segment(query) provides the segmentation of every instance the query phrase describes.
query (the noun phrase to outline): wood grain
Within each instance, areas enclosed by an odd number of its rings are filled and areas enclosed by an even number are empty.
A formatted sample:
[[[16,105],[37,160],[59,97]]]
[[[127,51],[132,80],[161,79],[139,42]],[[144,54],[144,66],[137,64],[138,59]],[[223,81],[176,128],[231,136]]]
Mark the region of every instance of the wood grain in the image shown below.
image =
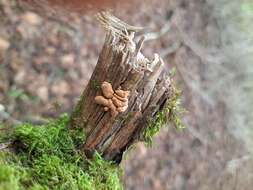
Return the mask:
[[[107,31],[105,41],[99,57],[98,62],[90,80],[71,118],[71,127],[80,127],[85,128],[87,135],[86,141],[83,145],[82,149],[88,156],[97,151],[102,154],[105,159],[114,161],[118,163],[121,161],[122,155],[127,148],[140,139],[142,132],[149,122],[158,112],[162,110],[165,104],[168,100],[172,92],[172,87],[168,75],[164,74],[164,64],[162,60],[155,64],[152,72],[140,66],[140,63],[137,57],[140,52],[138,48],[132,53],[132,49],[128,47],[129,43],[127,36],[133,28],[125,33],[125,37],[114,33],[113,25],[108,27],[113,29]],[[129,103],[127,111],[119,114],[116,118],[113,118],[110,113],[104,111],[103,107],[95,103],[94,98],[102,93],[100,87],[104,81],[110,82],[115,90],[120,87],[124,90],[130,90]],[[121,29],[123,34],[129,28],[126,24],[123,28],[122,25],[117,27]]]

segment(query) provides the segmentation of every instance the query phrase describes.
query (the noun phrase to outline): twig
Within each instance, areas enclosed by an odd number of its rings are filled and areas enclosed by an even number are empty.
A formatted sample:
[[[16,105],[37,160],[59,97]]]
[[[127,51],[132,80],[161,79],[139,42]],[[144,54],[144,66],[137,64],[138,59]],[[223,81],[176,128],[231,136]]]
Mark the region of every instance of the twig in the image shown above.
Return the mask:
[[[196,55],[202,60],[202,63],[204,63],[206,62],[219,64],[223,62],[224,58],[224,57],[219,54],[219,56],[216,55],[216,56],[211,55],[212,52],[209,52],[205,50],[206,48],[201,46],[193,41],[191,37],[187,36],[186,32],[184,32],[181,26],[176,21],[176,25],[180,38],[181,36],[182,42],[186,47],[187,47]]]
[[[170,23],[166,23],[158,32],[152,32],[144,34],[145,40],[146,41],[156,40],[156,39],[160,38],[171,30],[171,26]]]
[[[184,70],[180,65],[181,64],[176,64],[176,67],[178,72],[186,86],[193,91],[199,95],[208,105],[213,106],[214,104],[213,100],[207,95],[209,94],[203,93],[203,91],[200,86],[196,84],[197,82],[196,80],[194,84],[194,81],[193,83],[194,79],[190,79],[193,77],[190,77],[190,73]],[[181,63],[184,61],[180,61]]]

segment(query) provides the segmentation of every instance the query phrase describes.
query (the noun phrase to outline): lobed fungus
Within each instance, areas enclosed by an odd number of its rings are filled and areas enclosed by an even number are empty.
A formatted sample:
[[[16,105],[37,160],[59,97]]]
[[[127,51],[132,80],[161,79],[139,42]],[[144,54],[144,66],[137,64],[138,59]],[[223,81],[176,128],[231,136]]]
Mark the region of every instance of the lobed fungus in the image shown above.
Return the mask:
[[[103,96],[96,96],[95,98],[95,102],[100,105],[104,106],[104,111],[110,111],[112,117],[116,117],[118,114],[126,111],[128,107],[128,98],[131,92],[118,89],[114,91],[111,84],[105,81],[104,81],[101,86],[101,88]]]

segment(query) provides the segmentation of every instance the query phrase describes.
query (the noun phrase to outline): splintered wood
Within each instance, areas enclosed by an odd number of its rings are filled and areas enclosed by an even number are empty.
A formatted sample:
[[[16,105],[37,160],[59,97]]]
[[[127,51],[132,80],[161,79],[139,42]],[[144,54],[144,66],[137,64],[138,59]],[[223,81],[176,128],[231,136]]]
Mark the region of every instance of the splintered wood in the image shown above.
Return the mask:
[[[135,33],[143,29],[129,25],[108,13],[103,12],[98,15],[98,19],[107,32],[106,38],[95,69],[90,80],[79,101],[71,117],[70,125],[74,128],[85,128],[87,138],[82,147],[82,149],[89,158],[95,151],[99,152],[106,159],[120,163],[124,151],[134,143],[141,140],[143,130],[147,127],[150,121],[155,117],[158,112],[162,110],[174,91],[168,73],[165,73],[164,67],[164,63],[159,54],[154,54],[154,58],[150,60],[141,53],[141,49],[145,38],[141,37],[139,42],[135,43],[134,38]],[[117,96],[122,92],[127,92],[127,106],[121,111],[117,110],[115,98],[113,104],[109,103],[115,95]],[[113,89],[122,90],[115,93]],[[105,93],[105,84],[107,84],[107,91]],[[112,85],[110,90],[108,84]]]

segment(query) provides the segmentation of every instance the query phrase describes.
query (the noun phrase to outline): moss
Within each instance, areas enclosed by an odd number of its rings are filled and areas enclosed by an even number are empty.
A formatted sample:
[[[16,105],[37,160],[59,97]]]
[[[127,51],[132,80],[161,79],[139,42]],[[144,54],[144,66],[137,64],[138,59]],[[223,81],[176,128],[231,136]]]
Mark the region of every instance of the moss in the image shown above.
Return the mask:
[[[109,162],[102,159],[99,154],[95,154],[92,160],[87,160],[77,148],[84,140],[85,136],[83,130],[72,130],[65,128],[69,118],[65,115],[54,121],[50,121],[47,125],[39,126],[33,126],[29,124],[25,124],[15,128],[11,136],[13,143],[14,152],[0,152],[0,190],[21,190],[25,189],[32,190],[80,190],[115,190],[122,189],[121,183],[119,178],[120,174],[120,169]]]
[[[156,114],[154,120],[153,118],[148,122],[148,126],[144,129],[143,133],[143,137],[142,137],[146,145],[150,146],[151,144],[152,146],[152,139],[160,130],[166,123],[170,123],[174,125],[177,129],[181,129],[185,128],[185,127],[180,118],[180,114],[184,111],[181,106],[180,101],[180,91],[174,89],[174,92],[172,97],[171,97],[166,101],[164,106],[162,110],[157,113]]]
[[[95,90],[99,90],[100,88],[100,83],[96,80],[92,80],[90,81],[91,87]]]
[[[81,112],[83,108],[82,107],[84,104],[85,106],[85,100],[84,93],[86,92],[83,92],[83,93],[78,101],[77,105],[75,106],[77,107],[75,107],[70,119],[70,125],[75,128],[84,128],[87,124],[88,121],[87,120],[84,116],[81,116],[81,120],[79,116],[83,114]]]
[[[0,143],[8,141],[11,137],[13,131],[12,127],[7,127],[0,123]]]

